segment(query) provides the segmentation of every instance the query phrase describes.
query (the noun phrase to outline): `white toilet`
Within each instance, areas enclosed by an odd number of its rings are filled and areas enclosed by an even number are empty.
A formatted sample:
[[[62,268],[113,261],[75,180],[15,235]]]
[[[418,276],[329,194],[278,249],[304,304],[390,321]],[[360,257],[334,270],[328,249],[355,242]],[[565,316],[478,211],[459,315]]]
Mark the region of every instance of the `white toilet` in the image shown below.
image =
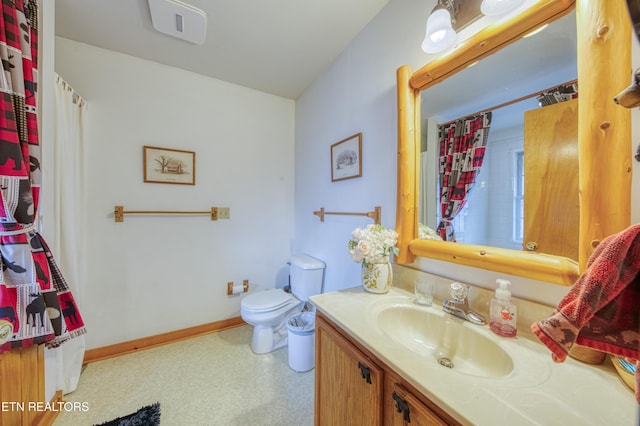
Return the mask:
[[[241,302],[241,316],[244,321],[254,326],[251,347],[252,351],[257,354],[264,354],[275,350],[287,345],[287,330],[285,326],[286,319],[291,315],[299,313],[310,296],[321,293],[325,266],[324,262],[305,254],[299,254],[291,257],[288,263],[290,267],[290,280],[291,294],[281,289],[267,289],[245,296]]]

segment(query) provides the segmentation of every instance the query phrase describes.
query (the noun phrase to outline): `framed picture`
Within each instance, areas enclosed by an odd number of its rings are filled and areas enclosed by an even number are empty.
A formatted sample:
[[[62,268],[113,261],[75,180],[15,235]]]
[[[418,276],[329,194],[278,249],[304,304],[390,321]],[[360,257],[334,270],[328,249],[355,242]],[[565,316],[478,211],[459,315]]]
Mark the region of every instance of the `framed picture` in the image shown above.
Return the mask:
[[[195,185],[195,152],[182,150],[144,146],[143,158],[144,182],[174,184]]]
[[[333,182],[362,176],[362,133],[357,133],[332,145],[331,148],[331,177]]]

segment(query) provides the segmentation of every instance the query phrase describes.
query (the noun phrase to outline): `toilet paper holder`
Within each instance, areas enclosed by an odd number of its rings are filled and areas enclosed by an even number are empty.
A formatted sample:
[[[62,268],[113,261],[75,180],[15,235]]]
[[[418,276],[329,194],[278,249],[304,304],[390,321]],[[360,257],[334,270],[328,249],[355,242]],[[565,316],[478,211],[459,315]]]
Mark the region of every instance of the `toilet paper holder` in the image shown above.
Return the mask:
[[[230,295],[242,293],[246,293],[248,292],[249,284],[249,280],[243,280],[243,283],[238,285],[234,285],[232,281],[227,283],[227,295]]]

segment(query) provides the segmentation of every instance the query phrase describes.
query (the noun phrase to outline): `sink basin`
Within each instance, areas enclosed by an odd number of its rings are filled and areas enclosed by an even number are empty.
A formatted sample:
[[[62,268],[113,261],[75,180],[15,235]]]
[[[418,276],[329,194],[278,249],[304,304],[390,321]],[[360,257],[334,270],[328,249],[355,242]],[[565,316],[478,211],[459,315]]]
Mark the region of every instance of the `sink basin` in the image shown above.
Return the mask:
[[[389,338],[410,350],[456,372],[473,376],[493,378],[504,376],[510,373],[513,369],[513,360],[500,346],[489,338],[472,329],[478,325],[465,324],[462,320],[446,314],[418,308],[409,305],[391,307],[380,311],[378,315],[378,325]]]

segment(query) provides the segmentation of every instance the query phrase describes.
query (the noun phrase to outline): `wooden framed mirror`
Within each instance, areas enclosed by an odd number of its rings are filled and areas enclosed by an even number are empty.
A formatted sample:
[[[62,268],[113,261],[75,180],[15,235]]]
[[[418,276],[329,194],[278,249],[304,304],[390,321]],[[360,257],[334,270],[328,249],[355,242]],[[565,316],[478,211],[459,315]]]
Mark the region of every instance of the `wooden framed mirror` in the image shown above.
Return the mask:
[[[631,197],[631,131],[630,112],[614,104],[613,97],[629,83],[631,74],[631,24],[624,0],[540,0],[518,15],[507,20],[489,25],[448,53],[432,61],[414,73],[409,66],[400,67],[397,72],[398,94],[398,190],[396,221],[400,254],[395,260],[402,264],[412,263],[416,256],[441,260],[561,285],[572,285],[585,267],[590,255],[600,240],[629,226]],[[420,92],[443,81],[477,61],[490,55],[543,25],[565,15],[575,9],[576,13],[579,93],[578,132],[579,182],[580,213],[578,262],[564,257],[484,246],[418,239],[418,182],[420,131]]]

